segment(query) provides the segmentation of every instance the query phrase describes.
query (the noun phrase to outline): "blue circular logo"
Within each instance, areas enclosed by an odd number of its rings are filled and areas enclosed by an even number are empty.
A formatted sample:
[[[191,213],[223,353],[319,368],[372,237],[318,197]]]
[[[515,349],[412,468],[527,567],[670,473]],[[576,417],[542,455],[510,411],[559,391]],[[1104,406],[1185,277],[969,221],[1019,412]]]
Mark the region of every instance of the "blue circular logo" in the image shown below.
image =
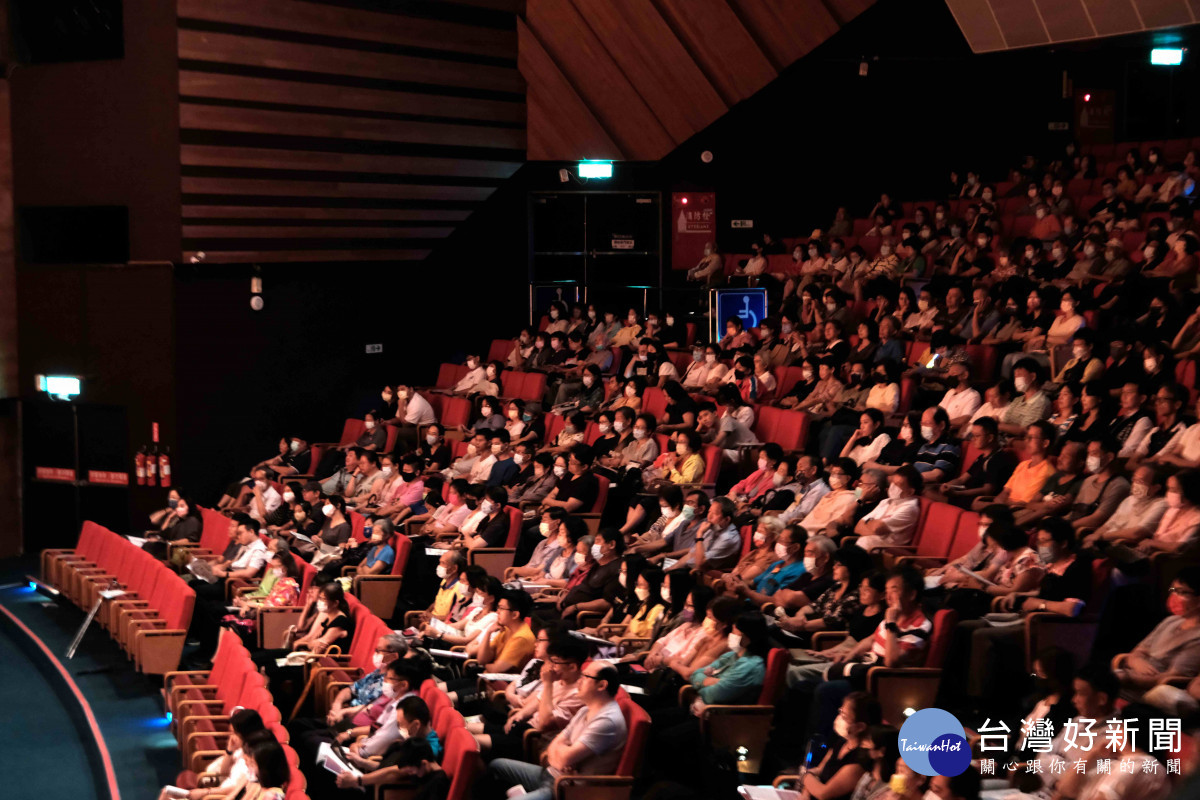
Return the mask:
[[[911,769],[920,774],[928,776],[957,776],[970,766],[971,754],[962,724],[949,712],[936,708],[927,708],[913,713],[902,725],[899,735],[899,745],[900,755]]]

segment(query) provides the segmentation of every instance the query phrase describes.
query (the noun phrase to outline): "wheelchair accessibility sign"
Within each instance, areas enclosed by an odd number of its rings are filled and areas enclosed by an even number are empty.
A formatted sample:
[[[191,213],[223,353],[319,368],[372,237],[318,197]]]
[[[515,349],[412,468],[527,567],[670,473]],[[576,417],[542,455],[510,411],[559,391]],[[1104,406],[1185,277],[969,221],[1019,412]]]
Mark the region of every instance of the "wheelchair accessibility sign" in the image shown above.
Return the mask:
[[[732,317],[740,319],[745,329],[757,328],[767,313],[767,294],[765,289],[738,289],[734,290],[717,290],[711,293],[716,297],[710,299],[710,313],[714,329],[712,337],[715,342],[724,332],[726,320]]]

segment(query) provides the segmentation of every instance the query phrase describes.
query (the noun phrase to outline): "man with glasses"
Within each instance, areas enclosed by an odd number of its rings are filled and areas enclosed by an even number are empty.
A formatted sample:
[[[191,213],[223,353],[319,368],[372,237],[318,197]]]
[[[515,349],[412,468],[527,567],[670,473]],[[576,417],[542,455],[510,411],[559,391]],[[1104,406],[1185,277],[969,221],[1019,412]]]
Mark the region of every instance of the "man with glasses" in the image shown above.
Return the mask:
[[[919,496],[923,488],[923,477],[912,465],[904,465],[889,477],[888,495],[856,525],[855,532],[860,537],[855,544],[868,551],[878,547],[908,545],[914,535],[920,515]]]
[[[486,665],[484,671],[492,673],[517,673],[533,655],[535,648],[535,638],[528,619],[533,603],[531,595],[519,590],[505,590],[500,596],[497,606],[497,618],[493,630],[484,633],[477,658],[479,662]]]
[[[936,501],[946,502],[967,509],[976,497],[994,496],[1004,487],[1017,465],[1017,459],[1011,451],[1000,447],[997,421],[991,417],[980,417],[972,422],[969,435],[970,443],[979,453],[963,474],[942,484],[939,491],[927,489],[924,496]]]
[[[851,458],[840,458],[831,465],[828,472],[828,481],[831,491],[823,495],[811,512],[799,523],[810,536],[836,530],[838,521],[854,509],[858,499],[853,486],[860,476],[857,464]]]
[[[1040,420],[1030,425],[1026,430],[1024,442],[1027,459],[1018,463],[1002,491],[994,499],[983,496],[977,497],[972,504],[972,509],[979,512],[992,503],[999,503],[1015,508],[1021,508],[1039,498],[1043,487],[1055,472],[1054,462],[1047,457],[1054,443],[1055,429],[1050,423]]]
[[[584,664],[588,661],[589,647],[582,639],[568,635],[560,635],[547,644],[548,657],[541,665],[538,689],[525,698],[522,704],[514,706],[503,723],[487,722],[467,726],[489,759],[506,758],[521,759],[525,749],[524,740],[526,731],[533,730],[547,740],[566,726],[584,705],[577,691]]]
[[[1189,396],[1188,389],[1174,382],[1166,383],[1158,389],[1153,398],[1155,425],[1141,441],[1134,451],[1129,466],[1135,466],[1150,454],[1160,453],[1176,434],[1183,432],[1188,427],[1180,414],[1184,400]]]
[[[620,760],[627,734],[627,726],[619,704],[614,699],[620,687],[617,669],[607,664],[592,661],[583,671],[578,683],[578,695],[584,704],[567,725],[548,745],[541,758],[545,767],[510,759],[497,759],[490,764],[488,773],[495,785],[502,790],[520,785],[525,791],[524,795],[509,791],[508,796],[514,800],[553,800],[555,779],[566,774],[611,774]]]
[[[1167,603],[1170,615],[1160,622],[1131,652],[1119,654],[1112,659],[1112,668],[1125,693],[1145,694],[1144,701],[1153,702],[1158,698],[1167,712],[1175,714],[1182,699],[1184,706],[1194,709],[1197,703],[1186,692],[1172,684],[1182,684],[1200,674],[1200,566],[1183,567],[1170,586]]]

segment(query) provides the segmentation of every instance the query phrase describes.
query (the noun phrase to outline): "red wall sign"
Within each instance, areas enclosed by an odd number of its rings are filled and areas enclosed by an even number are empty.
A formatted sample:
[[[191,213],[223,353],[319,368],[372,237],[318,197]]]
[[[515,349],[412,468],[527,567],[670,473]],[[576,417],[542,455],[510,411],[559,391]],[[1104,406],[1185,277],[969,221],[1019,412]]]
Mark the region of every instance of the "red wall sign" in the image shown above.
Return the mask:
[[[672,269],[685,270],[694,267],[702,257],[705,244],[715,244],[716,234],[715,193],[673,193],[671,210],[672,244]]]
[[[43,467],[35,467],[35,479],[42,480],[70,482],[75,481],[76,477],[76,473],[73,469],[67,468]]]
[[[111,471],[88,470],[88,482],[94,484],[121,486],[129,486],[129,476],[127,472]]]

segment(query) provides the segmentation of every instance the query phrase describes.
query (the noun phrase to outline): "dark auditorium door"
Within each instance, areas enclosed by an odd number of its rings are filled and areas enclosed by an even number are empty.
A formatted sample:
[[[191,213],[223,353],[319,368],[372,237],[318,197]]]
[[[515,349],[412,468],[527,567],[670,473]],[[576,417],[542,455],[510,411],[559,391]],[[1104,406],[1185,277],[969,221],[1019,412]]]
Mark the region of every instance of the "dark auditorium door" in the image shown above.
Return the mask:
[[[577,192],[536,192],[529,195],[530,253],[530,282],[535,285],[568,283],[582,286],[589,298],[628,289],[638,290],[657,289],[662,286],[662,247],[661,193],[656,192],[581,191]]]

